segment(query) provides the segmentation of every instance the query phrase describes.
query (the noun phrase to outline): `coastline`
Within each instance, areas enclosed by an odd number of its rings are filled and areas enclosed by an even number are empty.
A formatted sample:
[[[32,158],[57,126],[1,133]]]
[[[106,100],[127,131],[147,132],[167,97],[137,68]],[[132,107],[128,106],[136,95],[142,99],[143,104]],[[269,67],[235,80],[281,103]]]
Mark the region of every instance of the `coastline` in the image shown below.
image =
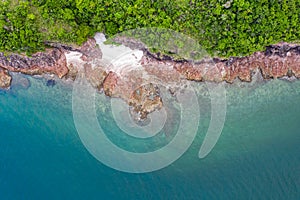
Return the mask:
[[[243,57],[231,57],[227,59],[215,58],[208,58],[198,61],[184,60],[186,59],[176,60],[169,56],[162,56],[158,54],[151,53],[144,44],[129,38],[118,38],[118,42],[123,44],[118,46],[104,44],[105,38],[103,34],[97,33],[94,38],[91,38],[81,46],[77,48],[55,43],[49,43],[52,47],[43,52],[38,52],[29,57],[13,54],[5,57],[3,53],[0,54],[0,87],[4,89],[9,89],[12,79],[10,73],[15,72],[30,75],[43,75],[52,74],[63,80],[74,80],[79,73],[83,73],[92,86],[98,90],[104,92],[107,96],[121,98],[127,102],[139,116],[138,119],[145,119],[150,112],[161,108],[163,104],[158,85],[160,84],[166,86],[169,91],[174,94],[189,81],[204,82],[202,81],[232,83],[238,79],[244,82],[251,82],[254,76],[260,75],[265,79],[276,79],[280,78],[291,80],[300,78],[300,46],[295,44],[283,43],[268,46],[264,52],[257,52],[249,56]]]

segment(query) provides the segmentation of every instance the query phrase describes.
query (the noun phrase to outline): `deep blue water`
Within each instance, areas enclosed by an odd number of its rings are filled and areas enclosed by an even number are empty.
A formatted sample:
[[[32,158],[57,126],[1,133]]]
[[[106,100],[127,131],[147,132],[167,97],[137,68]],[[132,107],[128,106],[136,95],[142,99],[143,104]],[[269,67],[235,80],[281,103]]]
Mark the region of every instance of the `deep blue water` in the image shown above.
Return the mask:
[[[300,81],[290,82],[279,80],[273,80],[258,85],[246,83],[238,85],[227,86],[227,113],[226,120],[222,134],[217,144],[211,153],[203,159],[198,159],[198,152],[208,127],[210,116],[209,111],[209,104],[206,97],[201,97],[201,90],[199,94],[199,102],[202,102],[200,123],[197,137],[187,152],[178,160],[166,168],[146,174],[133,174],[117,171],[102,164],[89,153],[81,142],[74,125],[72,111],[72,90],[70,86],[59,83],[52,87],[46,87],[46,80],[29,78],[32,85],[27,89],[15,87],[10,91],[0,91],[0,199],[300,199]],[[111,128],[115,124],[109,122],[109,116],[106,125]],[[116,129],[112,128],[115,138],[119,134]]]

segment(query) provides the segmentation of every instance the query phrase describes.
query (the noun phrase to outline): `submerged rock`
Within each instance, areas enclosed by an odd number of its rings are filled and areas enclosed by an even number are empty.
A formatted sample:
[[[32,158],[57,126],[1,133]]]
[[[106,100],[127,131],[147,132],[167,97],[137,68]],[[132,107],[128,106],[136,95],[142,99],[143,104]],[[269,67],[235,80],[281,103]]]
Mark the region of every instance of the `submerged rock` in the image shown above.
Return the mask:
[[[11,86],[12,88],[17,90],[20,89],[28,89],[31,85],[31,84],[29,80],[26,76],[26,75],[21,74],[17,73],[12,73],[11,76],[12,74],[12,79]]]
[[[51,85],[51,87],[55,86],[56,82],[55,80],[51,79],[49,80],[47,80],[46,85],[46,86],[50,87]]]

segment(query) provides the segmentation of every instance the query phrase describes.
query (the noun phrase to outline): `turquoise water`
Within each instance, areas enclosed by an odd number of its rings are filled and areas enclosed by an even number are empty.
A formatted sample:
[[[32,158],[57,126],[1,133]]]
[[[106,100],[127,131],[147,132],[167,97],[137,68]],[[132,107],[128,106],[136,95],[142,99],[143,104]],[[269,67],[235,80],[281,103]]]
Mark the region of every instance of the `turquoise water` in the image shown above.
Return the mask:
[[[27,77],[31,80],[31,85],[27,90],[16,86],[10,91],[0,91],[0,199],[300,199],[300,81],[290,82],[279,80],[274,80],[259,84],[235,84],[227,87],[227,116],[222,134],[217,144],[211,153],[203,159],[198,159],[198,152],[208,127],[210,118],[209,99],[204,85],[199,84],[197,89],[199,96],[201,114],[200,123],[197,136],[189,150],[178,160],[171,165],[161,170],[145,174],[132,174],[120,172],[110,168],[95,159],[84,147],[76,131],[72,114],[72,88],[68,85],[59,83],[52,87],[46,87],[46,80]],[[110,119],[109,114],[104,118],[100,109],[108,105],[101,105],[98,112],[102,126],[107,128],[113,136],[112,140],[118,142],[117,136],[121,134],[119,129]],[[130,139],[120,141],[120,146],[131,146]],[[109,102],[108,98],[98,95],[100,99]],[[163,138],[154,140],[158,143],[167,139]]]

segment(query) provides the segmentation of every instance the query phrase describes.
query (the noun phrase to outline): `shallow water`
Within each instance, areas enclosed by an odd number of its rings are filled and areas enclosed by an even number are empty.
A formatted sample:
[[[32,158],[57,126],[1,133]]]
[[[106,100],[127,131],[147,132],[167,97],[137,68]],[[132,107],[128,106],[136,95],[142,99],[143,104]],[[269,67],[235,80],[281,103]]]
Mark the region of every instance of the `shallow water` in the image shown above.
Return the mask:
[[[106,166],[93,157],[83,145],[75,128],[72,112],[72,87],[59,82],[52,87],[46,87],[46,80],[29,78],[31,83],[28,89],[16,87],[9,91],[0,91],[0,199],[138,199],[300,199],[300,105],[300,81],[290,82],[279,80],[274,80],[259,84],[236,84],[226,86],[227,96],[227,111],[226,120],[222,134],[217,144],[209,155],[203,159],[198,159],[198,152],[209,124],[210,118],[210,103],[205,84],[199,84],[196,89],[199,97],[201,115],[198,133],[190,148],[182,157],[166,168],[146,174],[133,174],[117,171]],[[98,94],[97,98],[103,102],[98,108],[99,121],[113,141],[123,148],[139,151],[143,151],[138,144],[138,140],[125,136],[112,120],[109,107],[109,99]],[[162,133],[151,140],[151,145],[144,144],[144,150],[164,145],[172,139],[172,135],[167,137]],[[168,131],[177,124],[168,124]],[[107,113],[104,118],[102,112]]]

